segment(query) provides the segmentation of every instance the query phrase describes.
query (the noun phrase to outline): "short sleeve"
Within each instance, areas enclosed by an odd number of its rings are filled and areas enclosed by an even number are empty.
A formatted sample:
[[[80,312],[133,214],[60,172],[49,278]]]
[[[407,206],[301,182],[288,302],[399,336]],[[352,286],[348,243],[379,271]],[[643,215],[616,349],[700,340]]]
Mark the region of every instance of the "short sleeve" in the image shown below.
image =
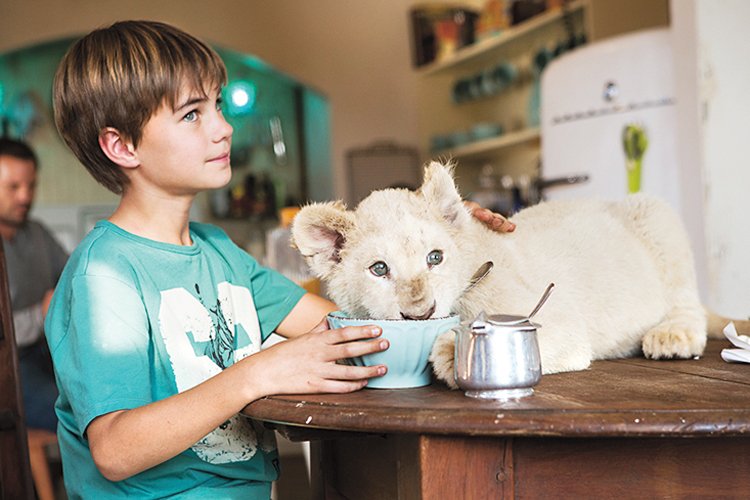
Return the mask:
[[[131,285],[112,277],[84,275],[73,277],[68,304],[70,308],[65,336],[51,349],[58,380],[64,393],[68,396],[75,420],[82,432],[94,418],[113,411],[136,408],[152,402],[149,358],[151,346],[148,319],[140,294]]]
[[[271,335],[282,321],[292,310],[306,292],[306,290],[276,271],[259,265],[253,258],[247,255],[249,262],[248,266],[251,277],[252,292],[260,326],[262,339],[264,341]]]

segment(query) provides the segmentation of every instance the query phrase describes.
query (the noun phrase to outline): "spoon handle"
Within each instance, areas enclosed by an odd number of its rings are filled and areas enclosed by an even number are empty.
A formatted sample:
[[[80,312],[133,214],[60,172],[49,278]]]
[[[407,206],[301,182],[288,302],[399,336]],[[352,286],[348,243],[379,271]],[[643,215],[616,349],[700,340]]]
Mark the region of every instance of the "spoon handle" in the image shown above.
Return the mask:
[[[465,289],[463,293],[467,292],[473,288],[483,279],[488,275],[494,266],[494,263],[491,261],[487,261],[480,267],[470,279],[469,285]]]
[[[550,283],[543,294],[540,300],[528,316],[527,318],[530,319],[540,310],[549,297],[554,287],[554,283]]]

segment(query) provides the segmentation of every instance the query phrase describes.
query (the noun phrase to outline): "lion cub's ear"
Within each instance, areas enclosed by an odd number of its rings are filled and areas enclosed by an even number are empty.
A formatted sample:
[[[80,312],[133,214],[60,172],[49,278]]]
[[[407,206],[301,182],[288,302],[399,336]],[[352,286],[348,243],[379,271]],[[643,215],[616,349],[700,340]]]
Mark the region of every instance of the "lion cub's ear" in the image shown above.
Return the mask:
[[[419,191],[426,201],[431,205],[450,223],[457,226],[462,226],[470,222],[471,217],[461,198],[453,178],[453,164],[444,165],[434,161],[425,167],[423,183]]]
[[[312,271],[319,277],[325,278],[340,260],[339,253],[345,242],[347,235],[354,226],[354,217],[341,202],[328,202],[326,203],[315,203],[305,206],[295,217],[292,224],[292,242],[306,259]]]

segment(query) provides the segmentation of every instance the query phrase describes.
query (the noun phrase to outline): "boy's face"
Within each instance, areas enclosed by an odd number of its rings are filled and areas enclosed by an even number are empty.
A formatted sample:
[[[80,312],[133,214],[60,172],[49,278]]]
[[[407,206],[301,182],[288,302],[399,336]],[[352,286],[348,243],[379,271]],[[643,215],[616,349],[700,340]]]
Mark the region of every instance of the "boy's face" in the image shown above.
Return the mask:
[[[184,88],[176,102],[175,109],[165,103],[149,120],[144,127],[140,142],[135,149],[138,155],[141,180],[157,190],[172,195],[194,195],[201,191],[225,186],[231,178],[230,156],[232,128],[225,120],[221,111],[220,89],[216,88],[206,92],[207,98],[201,92]]]

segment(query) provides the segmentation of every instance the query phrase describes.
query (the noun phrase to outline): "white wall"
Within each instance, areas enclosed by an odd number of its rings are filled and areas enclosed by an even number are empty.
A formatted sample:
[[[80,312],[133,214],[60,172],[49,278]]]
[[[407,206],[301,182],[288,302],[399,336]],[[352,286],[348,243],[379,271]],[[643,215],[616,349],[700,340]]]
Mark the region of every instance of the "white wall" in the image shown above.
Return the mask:
[[[705,272],[706,304],[719,313],[734,317],[750,317],[750,232],[748,228],[748,193],[750,189],[750,163],[747,157],[748,145],[747,121],[750,116],[750,59],[750,2],[743,0],[677,0],[672,2],[671,8],[677,56],[678,106],[681,115],[678,133],[683,171],[683,191],[685,195],[686,213],[702,223],[702,234],[691,235],[698,240],[696,255]]]

